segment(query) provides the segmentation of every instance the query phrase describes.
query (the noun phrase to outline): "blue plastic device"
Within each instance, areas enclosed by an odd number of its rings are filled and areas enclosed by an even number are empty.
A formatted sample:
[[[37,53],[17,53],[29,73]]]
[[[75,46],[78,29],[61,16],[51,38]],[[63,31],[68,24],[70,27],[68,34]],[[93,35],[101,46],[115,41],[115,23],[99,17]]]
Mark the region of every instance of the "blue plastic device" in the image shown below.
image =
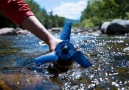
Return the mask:
[[[53,62],[59,61],[57,60],[59,59],[65,60],[69,60],[71,59],[75,61],[83,67],[86,68],[92,65],[89,61],[80,51],[76,51],[72,43],[68,42],[70,41],[71,27],[72,24],[70,23],[66,23],[65,22],[64,27],[61,33],[60,38],[62,40],[64,40],[58,44],[55,49],[56,50],[48,54],[35,58],[36,64],[39,65],[46,63]]]

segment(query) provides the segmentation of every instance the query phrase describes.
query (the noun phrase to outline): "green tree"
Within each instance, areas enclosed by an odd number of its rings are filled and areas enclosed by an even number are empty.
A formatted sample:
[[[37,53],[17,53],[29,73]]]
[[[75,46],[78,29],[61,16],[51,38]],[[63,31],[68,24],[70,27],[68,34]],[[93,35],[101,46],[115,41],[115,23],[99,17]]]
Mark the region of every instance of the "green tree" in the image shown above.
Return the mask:
[[[48,29],[48,28],[57,27],[62,27],[64,23],[64,21],[65,21],[63,17],[60,17],[56,15],[55,14],[54,16],[52,11],[49,15],[47,12],[44,8],[40,8],[40,7],[37,3],[32,0],[24,0],[29,6],[32,11],[41,23]],[[5,27],[12,27],[16,28],[18,26],[15,24],[9,19],[5,17],[0,13],[0,28]]]
[[[28,4],[31,9],[35,15],[39,20],[47,29],[50,28],[55,27],[59,27],[63,26],[64,22],[65,22],[65,18],[61,17],[60,17],[57,15],[53,15],[53,11],[52,11],[48,13],[47,12],[44,8],[40,8],[40,7],[37,3],[32,0],[25,0]]]
[[[9,27],[11,27],[16,28],[18,26],[11,21],[11,20],[4,16],[3,15],[0,11],[0,28]]]
[[[118,18],[124,19],[128,19],[129,17],[129,0],[89,0],[88,2],[88,6],[86,8],[82,13],[81,20],[81,24],[79,25],[83,26],[87,26],[91,27],[101,25],[104,21],[108,21]]]

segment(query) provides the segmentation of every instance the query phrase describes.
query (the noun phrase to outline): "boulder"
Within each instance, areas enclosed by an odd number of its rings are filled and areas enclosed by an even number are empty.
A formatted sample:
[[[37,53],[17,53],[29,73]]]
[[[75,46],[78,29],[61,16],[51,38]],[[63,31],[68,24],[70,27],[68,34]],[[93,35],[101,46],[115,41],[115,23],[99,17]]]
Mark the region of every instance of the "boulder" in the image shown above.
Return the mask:
[[[101,32],[105,34],[124,34],[129,33],[129,21],[127,20],[117,19],[115,20],[114,20],[110,22],[104,22],[101,27]]]
[[[0,31],[0,35],[17,35],[17,33],[14,28],[1,28]]]
[[[104,22],[101,26],[101,30],[102,34],[106,34],[107,28],[111,22]]]
[[[0,31],[0,35],[26,35],[30,33],[29,31],[21,29],[22,28],[13,29],[15,28],[1,28]]]

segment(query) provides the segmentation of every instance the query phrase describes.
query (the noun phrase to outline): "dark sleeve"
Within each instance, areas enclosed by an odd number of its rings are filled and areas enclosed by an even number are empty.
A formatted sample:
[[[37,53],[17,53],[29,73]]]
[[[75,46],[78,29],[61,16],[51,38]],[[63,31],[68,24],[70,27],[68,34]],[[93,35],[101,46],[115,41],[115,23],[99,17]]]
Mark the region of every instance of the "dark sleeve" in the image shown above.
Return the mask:
[[[33,16],[34,15],[32,11],[31,11],[29,7],[24,1],[20,0],[0,0],[0,10],[3,14],[4,15],[9,18],[15,23],[19,25],[22,25],[23,20],[29,16]]]

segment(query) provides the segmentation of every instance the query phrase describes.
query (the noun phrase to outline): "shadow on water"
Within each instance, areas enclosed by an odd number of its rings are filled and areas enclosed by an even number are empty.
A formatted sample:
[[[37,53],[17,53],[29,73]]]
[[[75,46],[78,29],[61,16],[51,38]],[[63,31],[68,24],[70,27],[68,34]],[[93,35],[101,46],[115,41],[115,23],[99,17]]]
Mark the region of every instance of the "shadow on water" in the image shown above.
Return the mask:
[[[40,40],[34,36],[30,34],[31,35],[21,36],[0,36],[0,89],[7,90],[90,90],[94,89],[95,90],[128,90],[129,88],[129,39],[128,41],[129,36],[108,36],[104,35],[98,36],[82,34],[72,34],[71,36],[71,40],[85,56],[89,58],[93,65],[91,67],[87,68],[83,68],[75,62],[73,62],[73,65],[69,69],[64,72],[60,72],[60,70],[55,69],[55,67],[53,71],[53,64],[50,63],[44,64],[38,67],[35,65],[34,58],[44,54],[48,51],[48,47],[45,43],[39,44]],[[58,33],[54,35],[58,37]]]

